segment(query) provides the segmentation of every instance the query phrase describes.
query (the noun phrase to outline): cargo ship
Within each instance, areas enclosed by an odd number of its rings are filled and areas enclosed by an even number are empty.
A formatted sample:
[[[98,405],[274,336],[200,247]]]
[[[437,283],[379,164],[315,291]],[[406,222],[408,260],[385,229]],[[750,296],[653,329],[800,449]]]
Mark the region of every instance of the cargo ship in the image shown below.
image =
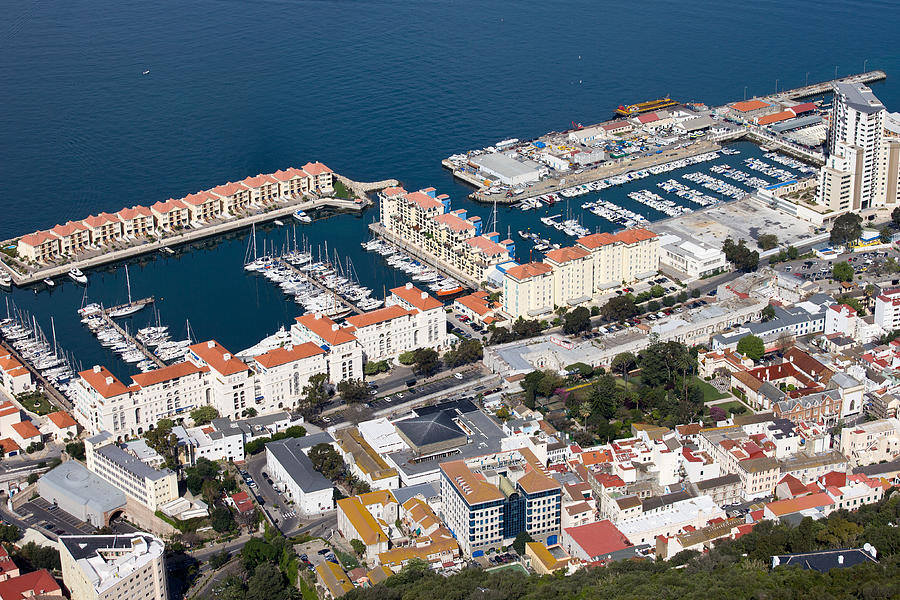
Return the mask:
[[[631,105],[621,105],[616,109],[616,113],[621,116],[628,116],[661,109],[677,105],[679,103],[668,97],[651,101],[647,101]]]

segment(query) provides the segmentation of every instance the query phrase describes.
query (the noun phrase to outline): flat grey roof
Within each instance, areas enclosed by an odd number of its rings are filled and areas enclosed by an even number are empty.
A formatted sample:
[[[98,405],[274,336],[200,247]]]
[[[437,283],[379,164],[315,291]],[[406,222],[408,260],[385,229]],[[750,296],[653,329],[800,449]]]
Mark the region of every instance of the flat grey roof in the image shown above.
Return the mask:
[[[63,544],[76,561],[94,556],[100,549],[111,549],[115,548],[132,549],[132,539],[139,538],[144,540],[148,547],[155,539],[150,534],[142,533],[134,533],[132,534],[106,535],[60,536],[58,541]]]
[[[532,161],[518,161],[507,156],[501,153],[492,153],[472,158],[471,162],[499,173],[506,177],[512,177],[534,173],[539,170],[540,166]]]
[[[49,486],[60,495],[82,505],[88,506],[96,514],[101,515],[126,505],[127,499],[124,493],[92,472],[75,460],[68,460],[43,475],[40,479],[38,485],[39,491],[43,491],[45,486]]]
[[[139,477],[155,481],[161,479],[173,472],[168,469],[158,470],[143,462],[131,454],[113,444],[108,444],[97,449],[96,453],[100,455],[129,472]]]
[[[836,96],[841,96],[843,100],[847,105],[856,110],[869,114],[873,114],[885,109],[883,104],[874,94],[871,89],[862,84],[854,83],[836,83],[834,86]]]
[[[265,447],[267,452],[273,456],[283,467],[304,493],[310,493],[332,488],[332,483],[321,474],[315,470],[309,458],[303,451],[304,447],[296,437],[267,443]]]
[[[393,495],[401,505],[411,498],[421,494],[426,500],[440,497],[440,491],[437,484],[433,482],[429,482],[400,488],[392,490]]]

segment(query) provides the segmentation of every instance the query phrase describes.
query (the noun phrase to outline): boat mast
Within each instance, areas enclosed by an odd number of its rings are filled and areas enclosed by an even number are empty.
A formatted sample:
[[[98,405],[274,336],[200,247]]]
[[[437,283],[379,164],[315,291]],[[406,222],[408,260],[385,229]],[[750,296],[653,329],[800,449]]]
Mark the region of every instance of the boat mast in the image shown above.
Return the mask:
[[[57,342],[56,337],[54,317],[52,315],[51,318],[51,325],[53,345],[54,356],[57,355]]]
[[[130,285],[130,280],[129,273],[127,265],[125,265],[126,285],[127,289],[127,293],[128,305],[132,305],[132,299]]]

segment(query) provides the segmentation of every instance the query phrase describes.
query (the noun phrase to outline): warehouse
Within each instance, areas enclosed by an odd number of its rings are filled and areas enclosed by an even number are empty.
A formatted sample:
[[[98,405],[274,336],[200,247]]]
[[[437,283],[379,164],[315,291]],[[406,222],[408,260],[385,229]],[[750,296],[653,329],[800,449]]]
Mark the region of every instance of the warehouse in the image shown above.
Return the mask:
[[[471,163],[487,176],[507,185],[519,185],[536,182],[540,179],[541,175],[547,172],[547,168],[531,160],[517,160],[505,154],[499,153],[491,153],[472,158]]]
[[[49,502],[58,505],[61,510],[99,528],[109,525],[111,518],[124,509],[127,501],[125,494],[93,473],[76,461],[70,459],[43,475],[38,481],[37,487],[39,495]]]

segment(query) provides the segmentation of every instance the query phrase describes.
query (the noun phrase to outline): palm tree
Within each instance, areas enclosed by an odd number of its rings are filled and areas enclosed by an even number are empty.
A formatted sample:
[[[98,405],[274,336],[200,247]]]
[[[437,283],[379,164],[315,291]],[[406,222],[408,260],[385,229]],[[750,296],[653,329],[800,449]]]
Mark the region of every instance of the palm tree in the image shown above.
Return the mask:
[[[585,401],[580,405],[579,409],[579,413],[582,417],[583,421],[582,425],[586,428],[586,422],[587,418],[591,415],[593,408],[591,402]]]
[[[611,369],[614,371],[620,371],[623,377],[626,394],[628,391],[628,374],[632,368],[633,369],[636,364],[636,356],[631,352],[622,352],[615,356],[611,364]]]

